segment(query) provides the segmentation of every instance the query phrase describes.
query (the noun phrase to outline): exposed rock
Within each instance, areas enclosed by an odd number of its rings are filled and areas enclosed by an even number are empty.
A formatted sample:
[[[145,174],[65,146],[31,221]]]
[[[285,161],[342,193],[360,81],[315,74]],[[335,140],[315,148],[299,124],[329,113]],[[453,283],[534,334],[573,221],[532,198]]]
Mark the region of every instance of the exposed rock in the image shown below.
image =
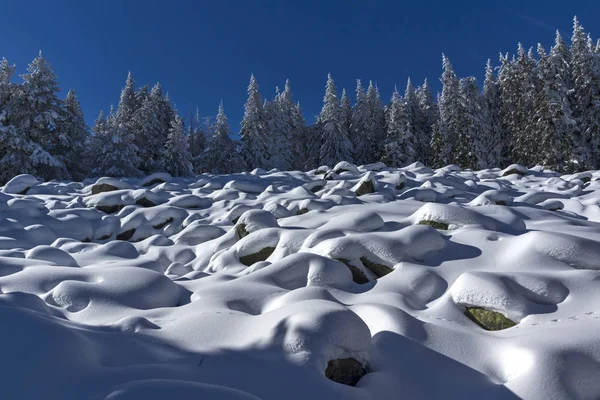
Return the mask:
[[[365,257],[361,257],[360,259],[364,266],[366,267],[379,277],[385,276],[393,271],[393,269],[385,265],[376,263],[369,260]]]
[[[95,208],[107,214],[112,214],[116,212],[117,212],[123,208],[123,205],[104,206],[98,205],[100,206],[96,206]]]
[[[336,382],[354,387],[358,382],[366,373],[366,371],[362,364],[356,360],[351,358],[347,358],[343,359],[329,360],[325,373],[326,377]]]
[[[309,190],[313,193],[315,193],[323,189],[325,187],[323,186],[315,186]]]
[[[142,185],[145,187],[147,187],[162,183],[166,183],[165,181],[159,178],[156,178]]]
[[[25,189],[17,193],[17,194],[21,195],[25,195],[29,190],[32,187],[26,187]]]
[[[492,331],[503,330],[515,326],[515,322],[507,318],[502,314],[498,312],[492,311],[477,307],[467,307],[464,314],[470,319],[481,327],[486,330]]]
[[[238,236],[240,239],[244,237],[249,235],[249,233],[246,229],[245,224],[237,224],[236,227],[236,232]]]
[[[154,229],[161,229],[174,220],[171,216],[170,218],[169,218],[163,222],[153,226]]]
[[[119,190],[117,187],[109,184],[103,183],[99,184],[97,184],[92,186],[92,194],[98,194],[103,192],[107,192]]]
[[[153,202],[143,197],[137,200],[136,199],[136,204],[141,206],[144,207],[153,207],[157,205]]]
[[[105,235],[104,235],[97,240],[106,240],[110,238],[112,236],[109,234]]]
[[[130,239],[134,234],[135,233],[135,229],[131,229],[126,231],[125,231],[117,235],[116,238],[117,240],[121,240],[126,241]]]
[[[422,220],[417,224],[423,225],[427,225],[432,227],[436,229],[443,230],[448,230],[449,225],[444,223],[428,220]]]
[[[257,262],[264,261],[275,251],[275,247],[266,247],[255,253],[250,254],[245,256],[241,256],[239,259],[241,263],[247,266],[250,266]]]
[[[306,208],[301,208],[297,213],[297,215],[301,215],[306,213],[310,211]]]
[[[352,273],[352,278],[355,283],[362,284],[369,282],[369,281],[363,271],[362,271],[357,267],[350,264],[349,260],[342,258],[336,258],[336,260],[341,262],[347,266],[350,270]]]
[[[507,171],[506,171],[501,175],[504,176],[508,176],[513,174],[517,174],[521,176],[527,175],[524,172],[517,169],[511,169]]]

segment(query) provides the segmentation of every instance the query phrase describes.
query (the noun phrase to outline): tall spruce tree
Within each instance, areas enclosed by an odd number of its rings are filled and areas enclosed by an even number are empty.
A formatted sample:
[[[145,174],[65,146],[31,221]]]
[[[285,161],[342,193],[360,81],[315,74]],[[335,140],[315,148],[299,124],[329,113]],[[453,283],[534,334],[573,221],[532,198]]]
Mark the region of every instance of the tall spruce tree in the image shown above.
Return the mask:
[[[54,150],[56,156],[65,166],[73,179],[80,180],[84,179],[90,167],[89,162],[84,156],[86,148],[86,143],[89,133],[79,101],[74,90],[70,89],[63,103],[62,112],[62,116],[57,125],[59,140]]]
[[[193,175],[192,158],[188,148],[187,138],[185,132],[182,118],[176,115],[168,135],[164,150],[164,162],[165,170],[173,176],[180,177],[188,177]]]
[[[504,153],[503,149],[505,146],[504,138],[502,134],[502,130],[500,115],[500,94],[497,80],[490,59],[487,60],[486,69],[483,91],[483,100],[487,109],[486,119],[487,123],[485,126],[487,130],[479,141],[480,149],[476,150],[478,162],[478,168],[485,168],[498,167],[502,166],[505,162],[502,157]]]
[[[218,110],[215,122],[211,130],[212,135],[208,141],[207,147],[202,162],[202,170],[218,174],[226,174],[241,171],[242,160],[237,152],[235,143],[231,137],[231,133],[224,110],[222,101]]]
[[[367,90],[366,98],[367,97],[369,119],[370,121],[367,133],[369,152],[365,162],[371,163],[381,159],[383,151],[383,145],[386,133],[384,108],[381,101],[378,88],[371,81]]]
[[[459,134],[459,143],[467,148],[461,152],[467,154],[463,162],[461,159],[461,165],[470,168],[485,168],[490,166],[488,159],[489,152],[492,151],[495,144],[490,136],[489,119],[487,105],[481,93],[474,77],[468,77],[460,80],[460,87],[466,121],[464,130],[463,131],[464,135]]]
[[[459,142],[459,136],[464,128],[464,111],[460,91],[459,81],[448,58],[442,54],[444,71],[441,78],[443,89],[438,101],[440,118],[437,128],[441,139],[442,146],[440,150],[439,161],[444,164],[458,163],[465,158],[464,150]]]
[[[245,104],[245,110],[244,117],[241,123],[241,129],[240,133],[241,139],[241,155],[248,169],[261,168],[265,168],[269,157],[269,149],[267,149],[266,136],[266,120],[263,108],[262,101],[257,81],[252,73],[248,89],[247,87],[248,98]]]
[[[352,144],[349,139],[348,134],[344,129],[340,103],[337,94],[336,87],[330,73],[326,85],[326,92],[323,100],[324,104],[319,117],[319,123],[322,139],[322,145],[320,151],[320,160],[321,164],[328,165],[332,167],[340,161],[345,161],[352,162]]]
[[[360,79],[357,80],[356,95],[356,101],[354,107],[353,106],[350,128],[350,139],[352,144],[354,161],[358,164],[363,164],[368,163],[371,148],[370,147],[368,134],[369,134],[371,122],[371,117],[369,113],[369,107],[368,100]]]
[[[422,162],[427,165],[431,165],[433,161],[433,157],[431,147],[431,143],[433,132],[433,125],[437,122],[438,114],[437,104],[435,102],[427,79],[425,79],[423,84],[417,89],[417,96],[419,103],[419,130],[422,135],[419,141],[419,152],[422,156]]]

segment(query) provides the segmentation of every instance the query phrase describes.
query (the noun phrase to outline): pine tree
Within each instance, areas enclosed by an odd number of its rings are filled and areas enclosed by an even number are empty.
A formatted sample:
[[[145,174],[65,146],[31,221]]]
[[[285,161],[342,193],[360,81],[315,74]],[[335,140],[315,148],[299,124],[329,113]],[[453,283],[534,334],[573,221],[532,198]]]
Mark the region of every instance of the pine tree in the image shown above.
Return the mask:
[[[414,135],[414,130],[412,129],[405,105],[399,92],[395,88],[388,110],[388,117],[386,137],[384,147],[384,155],[382,159],[386,164],[398,167],[406,165],[414,161],[417,153],[416,142]]]
[[[353,157],[357,165],[358,164],[365,164],[369,162],[370,147],[368,134],[370,130],[371,120],[369,113],[369,106],[366,94],[361,84],[360,78],[357,80],[356,95],[356,102],[353,109],[350,127],[350,137],[353,148]]]
[[[468,77],[460,80],[461,95],[463,104],[465,123],[465,128],[459,136],[463,139],[458,142],[467,148],[458,153],[466,154],[464,161],[459,162],[463,165],[469,168],[477,168],[482,169],[491,166],[488,160],[489,153],[493,151],[495,144],[490,136],[489,117],[489,113],[486,102],[477,85],[474,77]]]
[[[198,108],[197,107],[194,116],[190,116],[190,122],[188,132],[189,144],[189,148],[192,159],[193,160],[203,153],[206,147],[206,135],[204,130],[202,127],[202,122],[200,117]]]
[[[500,94],[497,79],[494,73],[491,60],[487,59],[486,70],[483,91],[483,101],[487,110],[486,118],[486,130],[481,138],[478,139],[479,147],[476,151],[478,162],[478,168],[485,168],[498,167],[502,166],[505,162],[502,157],[505,144],[501,129],[500,108]]]
[[[88,128],[86,125],[81,107],[75,92],[72,88],[63,102],[62,113],[62,117],[57,125],[59,140],[54,150],[56,156],[66,167],[70,175],[73,179],[82,180],[84,179],[90,167],[89,162],[84,156],[86,148],[86,144],[89,134]]]
[[[218,112],[214,126],[212,128],[212,135],[209,140],[202,162],[202,169],[217,174],[227,174],[237,172],[241,169],[242,160],[236,150],[236,146],[231,137],[231,134],[223,106],[222,101],[219,106]]]
[[[538,145],[537,162],[556,170],[569,170],[569,163],[572,151],[571,134],[574,121],[571,117],[571,113],[568,101],[568,89],[561,76],[561,71],[556,67],[561,65],[551,61],[553,56],[548,56],[542,46],[538,45],[539,62],[537,69],[538,84],[533,102],[534,128]]]
[[[241,129],[240,133],[241,139],[241,155],[247,167],[251,169],[266,167],[267,161],[269,157],[269,150],[266,143],[266,121],[258,85],[253,74],[251,74],[250,83],[247,90],[248,94],[248,98],[245,104],[245,110],[244,117],[241,123]]]
[[[384,109],[380,99],[379,90],[375,87],[371,81],[366,93],[370,123],[367,135],[369,142],[369,152],[366,162],[374,162],[381,159],[383,151],[383,146],[386,134]]]
[[[351,133],[352,115],[353,113],[351,101],[345,89],[343,89],[341,98],[340,103],[343,127],[349,134],[351,137]]]
[[[419,153],[422,154],[422,162],[430,166],[433,162],[433,157],[431,149],[431,143],[433,132],[433,125],[437,123],[438,115],[437,105],[434,101],[427,78],[424,82],[417,90],[417,95],[419,103],[419,110],[420,120],[418,129],[422,135],[419,142]]]
[[[420,109],[419,102],[415,88],[413,86],[410,78],[408,78],[404,99],[404,113],[406,120],[406,140],[412,141],[412,143],[406,145],[405,163],[407,164],[418,161],[424,161],[425,156],[424,145],[425,134],[421,129],[422,127],[420,115]]]
[[[162,159],[164,147],[166,140],[165,133],[165,121],[162,89],[159,83],[153,86],[149,95],[144,98],[143,102],[139,108],[135,110],[128,124],[134,136],[134,143],[137,149],[136,153],[139,158],[140,163],[139,167],[146,175],[163,169]]]
[[[600,125],[600,92],[598,72],[596,68],[595,58],[588,45],[588,40],[583,28],[575,16],[574,20],[573,33],[571,43],[572,71],[573,81],[572,108],[573,116],[577,123],[574,134],[574,148],[575,156],[581,168],[595,167],[599,165]]]
[[[293,101],[291,89],[289,81],[287,81],[283,92],[277,94],[274,100],[270,102],[270,106],[268,114],[269,126],[268,133],[271,138],[270,145],[271,156],[269,160],[270,167],[279,169],[284,171],[292,169],[292,164],[296,145],[293,140],[295,136],[293,131],[295,128],[294,113],[295,105]]]
[[[18,109],[14,110],[17,122],[15,127],[19,133],[25,135],[26,140],[32,140],[33,150],[30,157],[38,175],[45,179],[66,179],[70,177],[63,163],[51,154],[58,145],[60,140],[56,128],[61,118],[61,103],[57,95],[60,90],[56,76],[49,62],[45,59],[40,51],[39,55],[29,65],[27,74],[22,75],[23,81],[19,91]]]
[[[188,177],[193,175],[192,158],[188,148],[187,138],[185,132],[182,117],[176,116],[168,135],[164,151],[164,165],[167,172],[176,177]]]
[[[337,94],[336,86],[330,74],[329,73],[326,88],[326,92],[324,98],[324,104],[319,117],[319,123],[322,139],[322,145],[320,151],[320,163],[333,167],[336,164],[341,161],[345,161],[352,162],[352,145],[349,139],[348,134],[343,128],[341,109]]]
[[[294,127],[293,132],[294,154],[294,163],[293,161],[294,168],[300,170],[309,169],[308,162],[309,158],[308,151],[308,144],[309,140],[308,135],[308,130],[306,126],[306,122],[299,103],[296,103],[294,108],[293,119]]]
[[[448,58],[442,54],[444,71],[441,78],[443,89],[438,101],[440,117],[438,126],[439,132],[443,145],[439,159],[443,164],[458,163],[465,158],[464,149],[459,142],[461,132],[464,127],[464,111],[461,99],[459,81]]]

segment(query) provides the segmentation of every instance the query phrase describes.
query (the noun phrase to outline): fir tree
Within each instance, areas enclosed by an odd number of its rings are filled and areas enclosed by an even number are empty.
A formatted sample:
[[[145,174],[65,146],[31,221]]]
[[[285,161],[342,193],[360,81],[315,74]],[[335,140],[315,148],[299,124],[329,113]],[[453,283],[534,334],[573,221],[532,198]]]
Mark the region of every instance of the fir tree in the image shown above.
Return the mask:
[[[370,147],[368,133],[370,130],[371,119],[369,113],[369,106],[366,94],[361,84],[361,82],[358,78],[357,82],[356,93],[356,102],[353,109],[350,127],[350,137],[353,148],[353,158],[357,164],[364,164],[368,162],[370,151]]]
[[[459,81],[448,58],[443,54],[443,65],[444,71],[441,78],[443,89],[438,101],[440,117],[437,128],[443,144],[441,149],[441,153],[438,160],[445,164],[458,163],[465,158],[465,154],[459,154],[459,151],[465,151],[459,144],[459,135],[464,127],[464,111],[461,99]]]
[[[479,147],[476,151],[478,163],[478,168],[489,168],[504,165],[504,160],[502,159],[503,149],[505,145],[502,130],[500,116],[500,94],[497,79],[494,73],[491,60],[487,59],[486,70],[483,91],[483,100],[486,110],[486,120],[485,130],[482,137],[476,140]]]
[[[487,159],[489,152],[494,150],[493,147],[496,144],[491,141],[490,135],[489,120],[487,105],[477,85],[474,77],[468,77],[460,80],[460,87],[463,104],[465,123],[465,129],[459,133],[459,144],[464,148],[458,151],[459,154],[464,154],[464,158],[460,160],[460,164],[469,168],[485,168],[490,165]]]
[[[227,174],[240,171],[242,161],[240,157],[237,153],[235,144],[231,137],[231,134],[223,106],[222,101],[219,106],[218,112],[215,123],[211,130],[212,135],[209,140],[202,162],[203,170],[218,174]]]
[[[60,139],[54,151],[57,157],[66,167],[70,175],[75,179],[80,180],[84,179],[90,166],[89,161],[85,159],[84,155],[86,148],[86,144],[89,134],[88,128],[86,125],[81,107],[75,92],[72,88],[63,102],[62,117],[57,126],[58,135]]]
[[[340,161],[345,161],[352,162],[352,145],[347,134],[349,133],[344,130],[340,105],[335,84],[329,73],[326,88],[326,92],[324,98],[324,104],[319,117],[319,123],[322,139],[322,145],[320,151],[320,160],[321,164],[329,165],[332,167]]]
[[[419,125],[419,130],[422,136],[419,141],[419,152],[422,156],[422,162],[427,165],[431,165],[433,161],[432,151],[430,146],[433,133],[433,125],[437,122],[438,116],[438,110],[430,89],[427,78],[424,82],[417,90],[417,95],[419,103],[419,114],[420,118]]]
[[[383,151],[383,145],[386,133],[385,124],[385,118],[384,109],[380,99],[379,91],[371,81],[366,94],[367,99],[370,124],[367,133],[369,148],[368,156],[366,162],[371,163],[381,159]]]
[[[266,121],[258,85],[252,73],[247,91],[248,98],[245,104],[245,110],[244,117],[241,123],[241,129],[240,133],[241,139],[241,155],[248,169],[261,168],[267,167],[266,166],[269,155],[266,142]]]
[[[164,153],[164,163],[166,171],[170,173],[173,176],[180,177],[178,176],[188,177],[193,175],[192,159],[188,147],[187,138],[185,134],[182,117],[176,116],[173,122],[166,141]]]

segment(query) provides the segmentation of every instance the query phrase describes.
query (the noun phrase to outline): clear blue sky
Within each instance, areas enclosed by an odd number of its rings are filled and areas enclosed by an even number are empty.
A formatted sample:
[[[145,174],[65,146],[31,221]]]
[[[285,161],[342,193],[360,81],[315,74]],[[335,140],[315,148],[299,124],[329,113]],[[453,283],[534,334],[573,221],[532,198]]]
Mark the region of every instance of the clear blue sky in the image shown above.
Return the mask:
[[[76,88],[88,121],[93,121],[100,110],[116,104],[127,74],[130,69],[138,85],[160,81],[183,116],[196,104],[202,115],[215,115],[218,103],[222,98],[234,132],[239,128],[250,73],[256,74],[264,97],[272,97],[276,85],[283,87],[286,78],[290,79],[296,100],[300,101],[308,121],[319,112],[327,74],[331,71],[340,91],[343,86],[354,94],[356,78],[376,81],[386,102],[396,84],[403,90],[408,76],[418,85],[426,76],[438,91],[442,51],[449,56],[460,76],[473,75],[481,78],[487,58],[497,60],[499,51],[514,52],[519,40],[528,48],[540,42],[548,47],[552,44],[555,30],[559,28],[566,38],[570,38],[573,15],[577,15],[585,28],[596,38],[600,35],[600,0],[499,1],[487,0],[434,1],[284,0],[227,1],[79,0],[4,0],[0,29],[1,55],[17,65],[18,73],[23,73],[40,48],[53,65],[60,81],[64,96],[69,88]]]

